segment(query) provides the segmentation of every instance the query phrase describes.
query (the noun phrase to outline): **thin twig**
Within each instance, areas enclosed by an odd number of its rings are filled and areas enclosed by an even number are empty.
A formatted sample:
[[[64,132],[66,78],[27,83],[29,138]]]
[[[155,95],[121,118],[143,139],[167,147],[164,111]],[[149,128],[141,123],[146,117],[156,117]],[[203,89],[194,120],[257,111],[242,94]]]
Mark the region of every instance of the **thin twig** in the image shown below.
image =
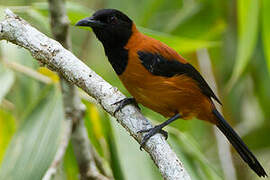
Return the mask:
[[[26,66],[22,65],[18,63],[5,60],[3,61],[5,65],[9,68],[18,72],[24,73],[25,74],[46,84],[49,84],[53,82],[50,78],[30,68]]]
[[[17,72],[19,72],[32,78],[43,83],[48,84],[53,83],[53,80],[37,71],[26,66],[18,63],[16,62],[10,62],[6,60],[3,61],[3,62],[6,66],[8,68]],[[93,98],[88,95],[83,91],[79,91],[78,93],[80,98],[85,100],[91,103],[98,105],[98,102]],[[15,108],[13,104],[9,104],[13,106],[8,106],[13,109]]]
[[[83,89],[86,93],[95,98],[106,111],[113,116],[114,111],[117,107],[114,103],[126,97],[114,87],[113,87],[99,76],[69,51],[64,48],[57,42],[49,38],[31,26],[25,21],[11,12],[10,10],[6,10],[6,17],[0,24],[0,39],[5,39],[26,49],[29,50],[33,57],[43,64],[46,64],[50,69],[61,73],[67,80]],[[157,134],[149,139],[144,149],[148,152],[152,159],[159,169],[164,179],[171,180],[175,180],[180,179],[185,180],[189,180],[190,176],[184,168],[182,162],[179,160],[162,135]],[[138,109],[131,105],[122,108],[122,112],[115,113],[115,116],[120,124],[125,128],[134,139],[140,143],[143,136],[137,133],[139,130],[151,128],[152,126],[148,120],[140,113]]]
[[[65,119],[65,123],[63,123],[63,131],[61,134],[61,140],[53,161],[52,163],[43,177],[42,180],[49,180],[53,179],[53,178],[56,174],[59,166],[62,162],[62,160],[65,154],[68,144],[72,131],[72,119]]]

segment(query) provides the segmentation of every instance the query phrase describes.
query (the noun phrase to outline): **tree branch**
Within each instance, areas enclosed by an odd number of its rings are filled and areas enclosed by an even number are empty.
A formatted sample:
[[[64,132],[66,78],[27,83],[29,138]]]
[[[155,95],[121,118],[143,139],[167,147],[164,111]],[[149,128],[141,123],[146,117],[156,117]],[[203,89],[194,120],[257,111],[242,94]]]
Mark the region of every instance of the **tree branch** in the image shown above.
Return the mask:
[[[43,64],[47,65],[47,67],[60,73],[71,83],[76,85],[84,90],[88,94],[96,99],[107,112],[112,115],[117,106],[112,104],[124,98],[124,95],[105,81],[70,52],[64,48],[57,42],[49,38],[31,26],[25,21],[11,12],[10,10],[6,10],[6,17],[4,21],[0,22],[0,39],[5,39],[26,49],[29,50],[33,57]],[[172,150],[162,135],[156,133],[146,144],[145,149],[149,154],[159,169],[164,179],[171,180],[182,179],[186,180],[190,178],[183,165]],[[128,105],[120,112],[116,113],[116,117],[118,121],[129,133],[136,141],[141,142],[143,136],[137,133],[139,130],[151,128],[152,126],[148,120],[132,105]]]
[[[92,152],[92,148],[90,143],[88,137],[87,131],[84,125],[84,121],[79,121],[72,135],[72,142],[74,151],[79,167],[81,178],[79,179],[86,180],[108,180],[108,178],[104,176],[100,173],[99,172],[95,162],[94,156]]]
[[[79,168],[81,177],[82,180],[86,179],[99,180],[107,180],[107,178],[100,174],[97,168],[93,157],[94,155],[91,150],[92,146],[88,138],[87,131],[84,125],[84,121],[83,117],[85,110],[85,108],[80,99],[75,85],[71,85],[60,75],[60,81],[64,104],[65,115],[65,119],[64,123],[66,127],[64,128],[71,129],[68,132],[64,129],[64,142],[60,145],[55,157],[59,157],[59,151],[62,152],[62,158],[65,153],[70,137],[73,147]],[[64,0],[49,0],[49,5],[51,24],[52,33],[55,39],[59,42],[66,48],[69,50],[71,49],[71,42],[69,32],[69,22],[68,18],[66,14],[66,9]],[[58,164],[61,159],[55,159]],[[52,163],[55,164],[55,161]],[[50,169],[47,171],[50,172]]]

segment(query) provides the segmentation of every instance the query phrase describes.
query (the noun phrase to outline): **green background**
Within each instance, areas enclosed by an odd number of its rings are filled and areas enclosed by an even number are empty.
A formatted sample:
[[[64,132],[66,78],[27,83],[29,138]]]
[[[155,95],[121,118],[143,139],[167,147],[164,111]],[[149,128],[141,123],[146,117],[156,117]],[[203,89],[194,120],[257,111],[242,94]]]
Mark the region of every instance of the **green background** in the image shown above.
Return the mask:
[[[127,92],[112,69],[105,56],[103,48],[89,28],[80,28],[73,26],[77,21],[92,14],[96,10],[102,8],[117,8],[130,16],[142,32],[164,42],[177,51],[199,70],[197,53],[201,48],[206,48],[211,60],[220,98],[223,103],[224,116],[227,120],[241,136],[265,167],[266,171],[270,173],[270,35],[270,0],[264,0],[169,0],[75,0],[68,0],[66,6],[71,25],[72,50],[75,55],[81,59],[108,82],[117,87],[129,97]],[[39,68],[37,61],[33,59],[27,51],[9,43],[1,40],[0,45],[0,170],[0,179],[40,179],[44,174],[52,161],[58,145],[64,116],[59,81],[55,74],[44,68]],[[85,122],[90,140],[102,158],[117,180],[125,179],[130,180],[144,179],[151,180],[161,179],[160,174],[147,153],[139,150],[139,144],[132,139],[119,124],[110,117],[99,107],[86,100],[82,100],[88,109],[85,115]],[[212,125],[195,119],[191,121],[178,120],[167,129],[169,133],[169,142],[185,166],[192,179],[207,180],[225,179],[219,158],[216,140]],[[40,31],[52,37],[49,21],[48,5],[46,1],[26,0],[16,0],[6,1],[0,0],[1,17],[7,7],[25,19]],[[71,145],[67,150],[61,172],[55,179],[78,179],[78,169]],[[256,179],[257,177],[241,159],[237,153],[232,149],[233,160],[237,175],[237,179]],[[53,83],[48,85],[22,71],[10,67],[7,62],[13,62],[29,68],[53,79]],[[148,109],[142,107],[142,113],[156,124],[166,119]]]

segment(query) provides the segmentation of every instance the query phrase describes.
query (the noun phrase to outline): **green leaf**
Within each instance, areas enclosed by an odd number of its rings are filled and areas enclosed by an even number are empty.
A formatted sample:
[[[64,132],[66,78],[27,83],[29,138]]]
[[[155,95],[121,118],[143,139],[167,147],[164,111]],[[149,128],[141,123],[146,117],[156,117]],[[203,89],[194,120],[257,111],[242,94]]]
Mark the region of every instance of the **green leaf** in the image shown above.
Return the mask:
[[[0,165],[4,155],[4,153],[7,147],[8,147],[8,142],[9,144],[10,140],[14,133],[16,128],[15,119],[12,114],[1,109],[0,110],[0,125],[1,123],[0,130]]]
[[[268,0],[262,0],[262,38],[263,36],[262,40],[264,45],[264,51],[267,61],[268,69],[270,75],[270,38],[269,34],[270,30],[270,1]]]
[[[120,180],[121,180],[125,179],[122,170],[116,145],[115,136],[112,129],[111,125],[111,121],[108,114],[102,109],[94,104],[88,102],[84,102],[86,106],[85,125],[87,129],[90,140],[92,144],[103,158],[108,161],[111,168],[112,173],[115,179]]]
[[[78,3],[68,2],[66,4],[67,14],[69,18],[71,25],[75,25],[80,19],[91,16],[94,11]],[[48,3],[46,2],[42,2],[38,3],[34,3],[33,5],[33,9],[34,8],[42,13],[43,15],[48,16],[49,16],[48,9]]]
[[[106,134],[106,140],[107,140],[110,157],[110,164],[114,178],[120,180],[124,180],[125,178],[125,176],[123,170],[124,170],[122,166],[120,161],[121,155],[122,153],[120,152],[122,151],[117,148],[117,144],[114,132],[113,132],[111,120],[108,114],[105,114],[107,113],[103,111],[103,126],[105,126]]]
[[[8,69],[5,68],[1,62],[0,67],[0,85],[1,83],[0,92],[0,105],[2,101],[5,96],[9,91],[14,82],[14,73]]]
[[[231,88],[243,72],[244,71],[253,52],[257,41],[258,35],[258,25],[259,11],[260,1],[254,0],[238,0],[237,6],[238,10],[238,41],[236,59],[236,63],[234,67],[233,73],[229,82],[229,88]]]
[[[41,179],[53,160],[56,151],[59,144],[61,127],[64,117],[62,105],[62,99],[61,94],[59,89],[53,88],[47,86],[41,93],[40,97],[39,97],[33,110],[26,115],[25,119],[14,136],[8,148],[4,158],[2,164],[0,171],[0,179],[25,179],[23,180],[32,179]]]
[[[193,40],[195,39],[193,39],[175,36],[160,32],[155,31],[145,28],[139,28],[143,33],[153,38],[161,41],[171,47],[178,52],[185,53],[193,52],[197,50],[197,49],[214,47],[218,45],[219,45],[219,43],[215,41]]]
[[[64,164],[63,162],[66,178],[66,180],[79,180],[79,175],[78,177],[79,171],[75,155],[74,154],[73,147],[72,149],[72,145],[70,142],[69,144],[64,157]]]
[[[158,10],[162,4],[163,4],[164,0],[149,0],[147,1],[143,1],[143,3],[144,3],[142,7],[145,7],[145,9],[142,13],[140,20],[141,23],[139,23],[143,26],[147,26],[147,25],[152,17],[153,17],[154,12]]]
[[[13,112],[18,121],[22,120],[22,115],[28,109],[29,105],[33,104],[36,100],[40,93],[41,87],[39,82],[28,76],[26,76],[22,73],[15,71],[13,71],[16,76],[16,82],[13,86],[11,91],[7,94],[7,99],[13,103],[16,108],[17,109]],[[33,59],[29,53],[23,49],[11,43],[7,43],[3,41],[0,42],[1,52],[2,59],[9,62],[15,62],[21,64],[30,68],[34,68],[38,66],[37,61],[27,61]],[[8,81],[5,78],[4,82],[5,83]]]
[[[191,17],[199,12],[201,7],[200,4],[195,1],[187,1],[186,5],[177,12],[174,17],[171,18],[171,19],[165,27],[165,31],[167,32],[171,32],[173,31],[185,21]]]
[[[46,33],[50,31],[50,27],[49,22],[50,22],[47,16],[45,16],[39,11],[34,8],[28,8],[30,9],[26,11],[27,14],[36,22],[37,22],[39,29],[45,29],[44,33],[45,31]]]
[[[83,18],[91,16],[94,12],[93,10],[86,7],[82,5],[81,4],[68,2],[66,8],[67,6],[67,14],[71,23],[71,25],[75,25],[77,22]]]
[[[178,142],[181,147],[187,152],[191,155],[192,159],[196,161],[199,165],[202,171],[201,173],[203,173],[204,177],[209,180],[219,180],[223,179],[221,177],[216,171],[209,161],[205,156],[200,149],[200,145],[198,144],[192,136],[187,133],[183,132],[178,132],[177,135],[179,142]]]
[[[198,138],[198,136],[203,136],[207,135],[202,132],[203,127],[199,126],[205,123],[197,120],[187,121],[182,121],[180,120],[175,122],[171,125],[167,127],[169,133],[169,141],[175,151],[178,155],[185,166],[186,169],[190,175],[192,179],[209,180],[221,180],[221,172],[217,169],[218,165],[212,165],[206,156],[202,149],[203,143],[200,142],[201,139]],[[155,118],[150,118],[153,122],[153,119],[162,119],[157,117]],[[196,132],[192,132],[194,127]],[[188,128],[188,126],[192,126],[192,128]],[[159,124],[156,121],[155,124]],[[207,141],[211,141],[210,139]],[[197,138],[196,134],[197,132]]]
[[[119,164],[121,165],[121,169],[124,174],[124,179],[133,180],[143,179],[152,180],[157,180],[162,179],[160,173],[159,173],[157,168],[154,168],[154,164],[149,157],[147,153],[142,153],[139,149],[139,144],[127,134],[123,127],[119,127],[119,124],[115,121],[110,121],[112,122],[112,126],[113,132],[115,136],[115,141],[116,139],[114,146],[116,146],[117,150],[118,157],[114,160],[118,160],[120,162],[115,162],[112,164]],[[112,151],[112,153],[114,152],[116,151]]]
[[[181,161],[184,165],[184,167],[190,176],[191,179],[194,180],[198,180],[198,179],[202,180],[206,179],[199,176],[199,175],[197,171],[198,168],[196,166],[193,162],[193,158],[194,160],[195,158],[189,156],[185,151],[185,150],[182,145],[178,142],[179,140],[177,136],[171,136],[174,134],[169,134],[170,136],[169,143],[172,147],[172,148],[177,155],[179,157]]]

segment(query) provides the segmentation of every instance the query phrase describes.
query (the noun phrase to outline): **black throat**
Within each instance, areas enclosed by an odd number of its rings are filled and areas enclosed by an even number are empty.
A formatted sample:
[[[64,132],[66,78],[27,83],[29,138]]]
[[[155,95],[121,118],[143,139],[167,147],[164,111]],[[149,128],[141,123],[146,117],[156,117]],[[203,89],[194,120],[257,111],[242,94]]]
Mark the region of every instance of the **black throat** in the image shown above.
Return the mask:
[[[121,75],[125,70],[127,66],[128,62],[128,49],[127,51],[124,47],[118,48],[106,48],[104,47],[106,55],[113,68],[117,74],[117,75]]]
[[[125,47],[132,34],[132,31],[130,27],[130,30],[126,30],[124,31],[120,29],[117,31],[110,32],[110,30],[106,30],[107,32],[98,31],[94,31],[98,39],[102,42],[105,52],[106,55],[113,68],[117,74],[117,75],[121,75],[125,70],[127,66],[128,62],[128,51]]]

